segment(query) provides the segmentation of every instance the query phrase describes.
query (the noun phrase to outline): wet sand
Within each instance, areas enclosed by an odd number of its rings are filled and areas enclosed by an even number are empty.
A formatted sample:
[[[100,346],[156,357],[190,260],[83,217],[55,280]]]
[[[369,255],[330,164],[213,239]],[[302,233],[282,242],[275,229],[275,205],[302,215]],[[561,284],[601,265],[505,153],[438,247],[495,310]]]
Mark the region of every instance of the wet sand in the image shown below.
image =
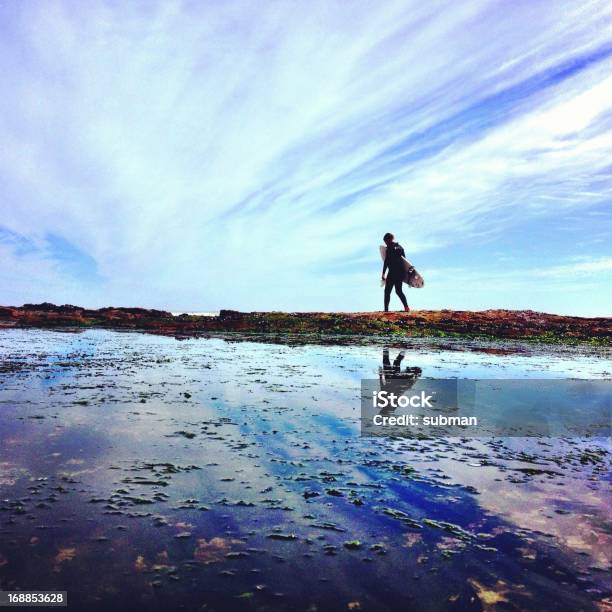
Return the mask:
[[[249,336],[178,340],[166,336],[97,330],[69,333],[32,329],[0,330],[0,588],[68,590],[70,605],[93,610],[132,606],[136,609],[367,609],[472,610],[509,609],[602,609],[610,599],[609,439],[401,439],[361,438],[359,430],[360,379],[376,377],[382,358],[382,345],[290,345],[250,341]],[[404,345],[404,365],[421,368],[423,376],[498,378],[610,378],[610,362],[603,348],[523,345],[509,342],[487,343],[412,339]]]

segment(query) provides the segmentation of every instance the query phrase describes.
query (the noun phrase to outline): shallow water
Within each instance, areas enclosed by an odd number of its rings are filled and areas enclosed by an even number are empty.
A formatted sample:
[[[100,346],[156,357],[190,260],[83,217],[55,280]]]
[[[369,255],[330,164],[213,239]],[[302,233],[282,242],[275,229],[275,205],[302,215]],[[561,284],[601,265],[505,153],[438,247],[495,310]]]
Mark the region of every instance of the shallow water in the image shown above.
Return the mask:
[[[414,440],[369,439],[359,437],[360,379],[376,377],[383,358],[381,346],[291,346],[219,339],[177,340],[160,336],[92,330],[81,333],[9,330],[0,332],[0,588],[68,590],[69,604],[93,610],[129,605],[152,609],[477,609],[596,609],[609,596],[610,538],[609,441],[576,439]],[[610,378],[610,363],[598,352],[584,349],[498,348],[494,354],[458,344],[441,346],[417,340],[407,346],[402,367],[422,368],[422,376],[480,378]]]

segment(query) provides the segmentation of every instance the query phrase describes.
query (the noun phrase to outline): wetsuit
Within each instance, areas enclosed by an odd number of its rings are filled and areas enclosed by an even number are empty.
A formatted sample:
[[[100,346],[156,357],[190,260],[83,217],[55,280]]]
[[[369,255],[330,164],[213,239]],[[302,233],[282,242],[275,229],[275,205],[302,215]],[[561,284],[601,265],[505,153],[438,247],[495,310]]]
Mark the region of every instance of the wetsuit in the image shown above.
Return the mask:
[[[385,258],[383,270],[383,276],[388,267],[388,272],[385,285],[384,296],[384,308],[387,313],[389,308],[390,296],[393,288],[406,309],[407,306],[407,300],[402,290],[402,284],[404,275],[401,258],[406,256],[404,250],[396,241],[387,246],[387,254]]]

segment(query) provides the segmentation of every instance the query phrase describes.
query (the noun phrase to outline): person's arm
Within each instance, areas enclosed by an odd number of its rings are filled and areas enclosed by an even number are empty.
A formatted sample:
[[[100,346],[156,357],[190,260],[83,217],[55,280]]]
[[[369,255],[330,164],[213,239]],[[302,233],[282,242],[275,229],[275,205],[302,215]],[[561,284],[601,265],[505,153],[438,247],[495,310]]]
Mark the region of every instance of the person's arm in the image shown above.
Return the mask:
[[[383,266],[381,278],[383,281],[386,280],[385,275],[386,272],[388,267],[388,249],[385,257]]]

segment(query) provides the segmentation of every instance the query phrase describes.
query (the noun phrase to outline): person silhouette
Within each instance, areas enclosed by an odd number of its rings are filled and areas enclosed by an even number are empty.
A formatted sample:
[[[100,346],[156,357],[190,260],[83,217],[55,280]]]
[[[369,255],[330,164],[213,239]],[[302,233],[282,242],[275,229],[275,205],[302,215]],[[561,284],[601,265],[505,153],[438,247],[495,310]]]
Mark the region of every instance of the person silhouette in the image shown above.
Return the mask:
[[[391,292],[393,288],[400,299],[406,312],[410,311],[405,294],[403,293],[402,286],[404,275],[402,267],[402,257],[406,256],[403,248],[399,243],[395,242],[394,235],[390,233],[386,233],[383,238],[386,246],[386,256],[384,260],[381,278],[384,283],[384,311],[388,313]],[[385,277],[385,275],[388,269],[388,273]]]

